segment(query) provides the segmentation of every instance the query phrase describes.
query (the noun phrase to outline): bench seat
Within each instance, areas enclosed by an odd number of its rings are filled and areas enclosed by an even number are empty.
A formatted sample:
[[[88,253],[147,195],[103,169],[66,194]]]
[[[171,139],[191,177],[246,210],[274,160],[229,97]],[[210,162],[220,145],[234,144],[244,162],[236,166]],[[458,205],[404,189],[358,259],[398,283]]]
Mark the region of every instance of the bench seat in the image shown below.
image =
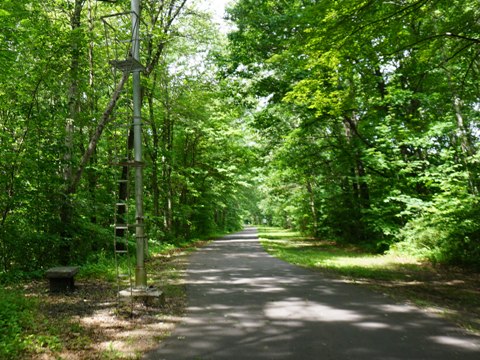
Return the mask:
[[[49,268],[46,272],[46,276],[49,280],[50,287],[50,291],[55,293],[62,292],[69,292],[74,291],[75,287],[74,282],[74,276],[79,272],[79,267],[75,266],[64,266],[60,267]]]

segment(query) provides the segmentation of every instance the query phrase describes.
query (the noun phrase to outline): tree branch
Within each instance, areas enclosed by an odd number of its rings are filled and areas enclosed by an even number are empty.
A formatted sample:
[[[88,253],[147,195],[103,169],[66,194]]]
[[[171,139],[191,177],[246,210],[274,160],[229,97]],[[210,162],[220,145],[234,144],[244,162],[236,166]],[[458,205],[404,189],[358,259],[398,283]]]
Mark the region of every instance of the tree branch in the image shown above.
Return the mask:
[[[99,140],[102,134],[105,127],[111,120],[111,115],[114,109],[126,82],[129,76],[129,72],[124,72],[112,95],[110,100],[94,133],[91,138],[88,146],[82,157],[81,161],[69,186],[67,190],[67,194],[71,194],[75,193],[77,189],[81,179],[83,172],[91,157],[95,151]]]
[[[175,9],[174,9],[176,1],[172,1],[169,8],[166,22],[164,25],[163,32],[166,36],[169,32],[174,20],[178,17],[181,11],[185,5],[187,0],[180,0],[180,5]],[[150,62],[146,67],[144,74],[147,76],[152,72],[158,63],[161,55],[164,49],[166,41],[162,39],[158,44],[155,53]]]
[[[432,0],[420,0],[407,6],[403,7],[399,10],[388,15],[384,17],[370,22],[366,24],[359,27],[351,32],[347,37],[348,38],[363,30],[364,29],[389,20],[399,15],[403,16],[407,15],[412,12],[426,3],[430,2]],[[362,10],[367,9],[370,5],[374,3],[373,1],[366,5],[361,8]],[[405,15],[401,14],[405,13]]]

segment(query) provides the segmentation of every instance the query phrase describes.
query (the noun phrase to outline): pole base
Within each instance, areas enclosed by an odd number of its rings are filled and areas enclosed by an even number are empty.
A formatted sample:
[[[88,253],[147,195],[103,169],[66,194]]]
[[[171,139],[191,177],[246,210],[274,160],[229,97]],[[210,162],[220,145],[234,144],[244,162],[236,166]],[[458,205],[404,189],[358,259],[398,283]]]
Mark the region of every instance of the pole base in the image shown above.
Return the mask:
[[[135,301],[139,301],[143,302],[147,306],[158,306],[160,307],[165,305],[165,296],[163,292],[155,288],[151,287],[140,287],[142,288],[137,288],[121,290],[119,294],[122,298],[131,299]]]

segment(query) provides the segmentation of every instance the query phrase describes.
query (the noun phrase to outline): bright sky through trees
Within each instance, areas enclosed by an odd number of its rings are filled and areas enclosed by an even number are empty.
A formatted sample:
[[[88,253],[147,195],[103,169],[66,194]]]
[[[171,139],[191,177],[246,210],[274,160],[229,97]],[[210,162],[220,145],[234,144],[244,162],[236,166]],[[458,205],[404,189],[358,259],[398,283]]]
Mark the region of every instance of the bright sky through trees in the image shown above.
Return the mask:
[[[198,0],[197,3],[200,8],[206,9],[212,12],[214,21],[219,24],[219,28],[220,28],[222,32],[227,32],[229,27],[226,23],[224,19],[223,20],[225,13],[225,9],[227,5],[233,2],[232,0]]]

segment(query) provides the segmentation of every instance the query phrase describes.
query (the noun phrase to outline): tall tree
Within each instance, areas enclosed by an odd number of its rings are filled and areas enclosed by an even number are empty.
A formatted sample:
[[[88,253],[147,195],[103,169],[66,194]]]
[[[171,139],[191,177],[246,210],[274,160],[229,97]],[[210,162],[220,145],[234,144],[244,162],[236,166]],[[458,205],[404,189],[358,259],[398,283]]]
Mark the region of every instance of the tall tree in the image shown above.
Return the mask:
[[[313,197],[296,198],[306,210],[312,204],[322,203],[318,216],[309,219],[314,225],[318,219],[324,219],[310,229],[321,228],[324,235],[335,236],[347,241],[361,241],[378,244],[378,249],[384,249],[391,241],[401,239],[426,247],[429,254],[434,257],[468,262],[465,253],[476,254],[477,242],[475,226],[469,221],[446,227],[462,214],[470,218],[479,210],[475,200],[477,171],[472,161],[477,151],[474,145],[476,121],[478,117],[478,88],[474,80],[478,67],[478,13],[473,2],[420,0],[379,2],[361,2],[346,0],[334,2],[276,1],[257,1],[240,0],[231,8],[230,13],[238,28],[231,35],[231,73],[250,83],[249,92],[260,98],[268,95],[267,107],[257,114],[253,125],[263,133],[285,131],[282,121],[268,122],[270,109],[283,107],[296,114],[300,121],[287,131],[289,142],[276,142],[277,150],[273,150],[281,160],[286,173],[296,172],[302,162],[314,175],[307,192],[313,193]],[[317,138],[321,151],[311,154],[308,149],[316,149],[313,142],[304,150],[302,146],[308,137]],[[293,218],[298,225],[304,213],[298,212]],[[295,158],[291,149],[303,149]],[[306,180],[299,178],[294,183],[301,185]],[[448,199],[457,205],[447,206]]]

